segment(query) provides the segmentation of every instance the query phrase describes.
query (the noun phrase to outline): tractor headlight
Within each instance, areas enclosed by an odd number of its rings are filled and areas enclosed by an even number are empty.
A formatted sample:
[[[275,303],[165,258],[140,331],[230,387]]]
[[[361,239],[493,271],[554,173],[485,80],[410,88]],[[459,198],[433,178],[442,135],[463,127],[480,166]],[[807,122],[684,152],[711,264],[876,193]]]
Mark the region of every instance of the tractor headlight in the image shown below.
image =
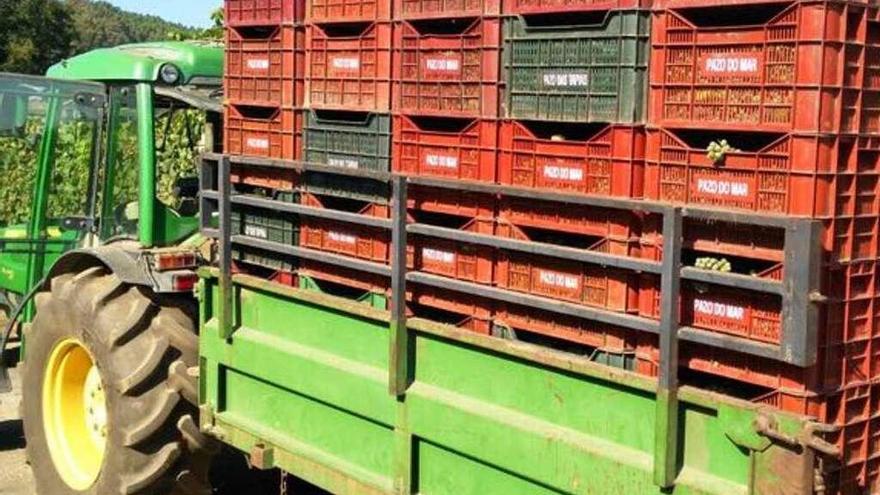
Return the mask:
[[[172,85],[178,83],[181,77],[180,70],[175,66],[171,64],[164,64],[160,69],[160,77],[163,82],[167,84]]]

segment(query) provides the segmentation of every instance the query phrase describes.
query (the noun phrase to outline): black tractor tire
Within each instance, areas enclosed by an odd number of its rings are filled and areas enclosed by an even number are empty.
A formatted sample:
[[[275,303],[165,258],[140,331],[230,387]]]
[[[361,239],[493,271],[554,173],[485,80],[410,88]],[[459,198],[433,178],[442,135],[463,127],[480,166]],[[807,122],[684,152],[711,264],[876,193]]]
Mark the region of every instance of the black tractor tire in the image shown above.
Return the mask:
[[[105,267],[97,266],[76,274],[67,273],[54,277],[45,291],[38,293],[35,299],[37,311],[33,323],[26,330],[22,409],[29,462],[35,475],[37,491],[40,495],[206,495],[211,493],[208,477],[212,455],[218,450],[216,442],[202,434],[197,427],[197,378],[187,371],[198,365],[198,348],[193,301],[183,297],[171,298],[159,297],[147,288],[125,284]],[[51,458],[43,417],[43,386],[47,360],[58,343],[72,338],[82,343],[92,357],[104,384],[107,412],[107,436],[103,462],[97,480],[88,489],[76,491],[63,481]]]

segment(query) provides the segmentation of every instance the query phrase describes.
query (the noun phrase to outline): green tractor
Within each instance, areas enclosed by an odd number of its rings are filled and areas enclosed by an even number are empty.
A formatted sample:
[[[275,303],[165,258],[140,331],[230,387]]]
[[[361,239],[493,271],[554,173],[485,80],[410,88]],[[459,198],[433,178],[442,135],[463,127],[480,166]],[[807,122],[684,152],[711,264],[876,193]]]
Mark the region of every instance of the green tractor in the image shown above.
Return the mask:
[[[28,454],[40,494],[96,494],[210,493],[206,475],[214,445],[197,427],[198,338],[193,290],[196,268],[206,256],[207,243],[198,235],[198,154],[214,149],[222,125],[222,46],[204,43],[166,42],[102,49],[66,60],[49,69],[47,78],[0,74],[0,167],[5,181],[0,187],[0,303],[10,319],[2,338],[3,350],[14,328],[20,326],[23,394],[22,409]]]

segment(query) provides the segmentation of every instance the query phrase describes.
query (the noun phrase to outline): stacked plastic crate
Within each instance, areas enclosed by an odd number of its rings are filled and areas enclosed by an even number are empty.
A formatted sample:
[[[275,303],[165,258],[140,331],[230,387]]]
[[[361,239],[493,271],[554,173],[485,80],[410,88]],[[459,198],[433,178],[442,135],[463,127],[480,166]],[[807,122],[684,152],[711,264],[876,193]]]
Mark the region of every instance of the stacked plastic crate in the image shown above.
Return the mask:
[[[726,5],[704,0],[665,0],[653,14],[650,109],[645,184],[646,199],[778,215],[816,218],[824,221],[823,249],[826,253],[822,293],[828,297],[820,330],[819,364],[811,368],[799,368],[716,348],[685,346],[682,351],[683,362],[690,370],[725,379],[745,397],[818,418],[842,428],[832,436],[846,456],[829,483],[829,493],[875,493],[880,487],[880,422],[878,418],[880,335],[878,315],[878,176],[880,161],[880,129],[877,118],[880,75],[877,65],[880,34],[877,8],[864,2],[822,1],[761,2],[741,1]],[[778,346],[784,317],[779,300],[773,297],[689,282],[682,287],[682,324]],[[685,226],[685,257],[700,267],[780,280],[786,269],[781,234],[745,225],[693,223]],[[656,318],[660,306],[655,285],[642,281],[641,315]],[[648,227],[643,248],[647,256],[659,256],[659,237]],[[657,360],[652,340],[641,347],[647,360]],[[709,379],[702,383],[723,384],[723,379]]]
[[[635,0],[600,1],[510,0],[504,4],[502,73],[503,77],[503,119],[500,124],[497,182],[504,185],[619,198],[642,198],[643,192],[645,129],[650,2]],[[498,234],[506,237],[627,256],[639,256],[640,219],[634,214],[599,208],[575,208],[524,198],[502,196],[498,208]],[[629,271],[503,250],[499,250],[494,281],[498,287],[573,303],[630,314],[638,311],[638,278]],[[595,359],[630,367],[636,346],[634,332],[584,320],[540,312],[530,307],[506,304],[499,308],[495,327],[502,334],[558,347],[573,343],[592,349]]]
[[[495,182],[498,128],[501,28],[499,0],[395,0],[393,98],[394,124],[393,171],[413,177],[430,177],[464,181]],[[410,188],[408,206],[414,221],[481,234],[494,234],[495,197],[491,195],[414,186]],[[491,248],[416,236],[410,241],[410,265],[413,269],[468,282],[492,285],[495,251]],[[470,295],[415,285],[411,289],[411,305],[415,310],[442,311],[444,319],[489,334],[495,305]]]
[[[304,0],[227,0],[225,4],[226,20],[225,111],[224,148],[228,154],[274,159],[300,159],[304,76],[305,33],[302,22]],[[235,234],[292,245],[298,242],[299,228],[297,219],[256,207],[239,205],[233,211],[233,230]],[[233,171],[233,185],[239,193],[294,202],[296,197],[296,177],[272,171],[240,167]],[[294,268],[279,257],[252,247],[237,247],[234,257],[238,263],[267,270],[290,272]]]
[[[303,160],[312,163],[357,170],[388,172],[390,168],[390,151],[391,4],[386,0],[311,0],[307,5],[305,18],[307,33],[307,107],[304,127]],[[317,218],[303,218],[301,246],[307,248],[384,264],[389,261],[389,235],[383,230]],[[385,219],[389,214],[389,205],[378,201],[380,194],[358,181],[337,179],[320,173],[308,173],[303,176],[302,202],[309,206]],[[383,278],[348,270],[311,260],[300,260],[299,283],[301,287],[361,299],[384,309],[389,282]]]

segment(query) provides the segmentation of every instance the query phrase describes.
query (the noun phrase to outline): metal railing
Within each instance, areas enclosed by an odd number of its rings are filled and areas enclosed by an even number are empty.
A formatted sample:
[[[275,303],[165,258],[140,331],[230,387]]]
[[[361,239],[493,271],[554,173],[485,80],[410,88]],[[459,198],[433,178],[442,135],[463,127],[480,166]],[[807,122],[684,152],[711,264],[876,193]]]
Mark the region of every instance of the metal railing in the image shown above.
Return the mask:
[[[220,297],[219,326],[226,339],[234,336],[233,314],[232,253],[235,246],[250,247],[288,257],[310,260],[391,278],[391,343],[392,373],[389,386],[392,394],[403,395],[408,385],[406,356],[409,336],[406,325],[406,293],[408,284],[428,286],[612,325],[659,336],[658,402],[657,410],[658,434],[655,440],[655,484],[670,487],[675,478],[678,450],[679,412],[677,395],[679,384],[679,345],[683,340],[808,368],[817,362],[820,291],[820,273],[822,266],[821,223],[814,219],[756,214],[682,206],[648,201],[577,195],[480,183],[442,180],[339,168],[304,163],[211,154],[204,156],[201,173],[201,221],[203,234],[219,240]],[[408,221],[407,196],[409,187],[416,186],[553,202],[563,205],[640,212],[662,217],[662,261],[657,261],[487,235]],[[446,240],[657,276],[660,289],[660,318],[654,319],[464,281],[407,269],[407,239],[409,235]],[[784,230],[784,277],[779,281],[729,273],[721,273],[682,266],[683,231],[686,220],[743,224]],[[273,211],[373,228],[391,233],[390,265],[235,234],[231,230],[232,207],[238,204]],[[235,164],[369,181],[388,196],[381,199],[391,205],[391,218],[378,218],[234,193],[230,179],[231,167]],[[781,300],[781,337],[779,345],[756,341],[734,335],[680,325],[681,287],[684,281],[745,290]]]

